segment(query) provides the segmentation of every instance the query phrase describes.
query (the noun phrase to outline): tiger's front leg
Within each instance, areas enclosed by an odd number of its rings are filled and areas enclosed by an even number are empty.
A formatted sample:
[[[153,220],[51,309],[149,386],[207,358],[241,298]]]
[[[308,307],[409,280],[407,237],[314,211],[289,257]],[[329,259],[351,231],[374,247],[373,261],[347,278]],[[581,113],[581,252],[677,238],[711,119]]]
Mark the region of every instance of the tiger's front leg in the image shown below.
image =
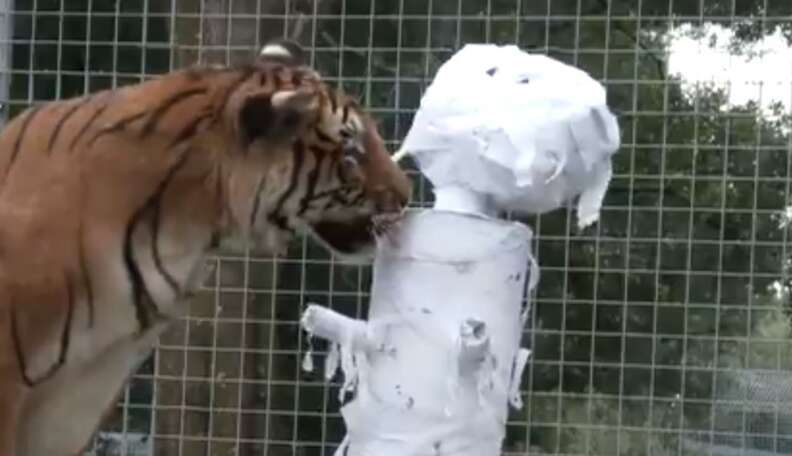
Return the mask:
[[[167,326],[167,322],[162,322],[143,335],[126,338],[114,344],[90,362],[82,365],[65,368],[46,383],[32,390],[23,408],[18,427],[18,452],[13,456],[69,456],[80,453],[103,420],[114,407],[127,379],[151,351],[161,331]]]
[[[16,440],[19,423],[19,418],[23,402],[27,392],[25,387],[17,382],[0,379],[0,456],[16,456]]]
[[[13,345],[13,340],[9,337],[4,337],[0,342],[0,456],[16,456],[17,435],[22,407],[29,390],[23,382],[18,370],[18,365]],[[0,335],[10,335],[10,319],[6,317],[8,313],[0,313]]]

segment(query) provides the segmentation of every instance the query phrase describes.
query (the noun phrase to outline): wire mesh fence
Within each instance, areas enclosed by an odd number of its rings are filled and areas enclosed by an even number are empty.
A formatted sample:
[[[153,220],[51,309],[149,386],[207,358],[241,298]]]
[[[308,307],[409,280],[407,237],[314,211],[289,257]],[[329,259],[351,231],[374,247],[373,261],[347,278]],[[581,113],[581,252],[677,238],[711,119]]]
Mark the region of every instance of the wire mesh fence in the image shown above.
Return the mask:
[[[506,454],[733,455],[792,454],[792,326],[789,319],[789,260],[792,74],[792,2],[784,0],[0,0],[0,94],[7,119],[31,104],[132,83],[195,62],[238,62],[250,58],[269,37],[293,37],[310,50],[311,61],[329,81],[357,95],[381,121],[382,131],[394,149],[408,129],[422,92],[440,64],[465,42],[513,43],[582,68],[607,86],[610,106],[619,115],[623,145],[615,160],[615,173],[599,225],[580,232],[565,209],[525,220],[538,233],[534,251],[543,270],[525,343],[535,351],[523,381],[525,409],[511,413],[504,450]],[[371,273],[367,267],[342,265],[308,239],[300,238],[284,259],[225,254],[209,260],[217,267],[189,313],[163,336],[156,351],[135,376],[112,415],[95,438],[96,455],[331,455],[343,437],[336,383],[325,384],[320,373],[302,372],[300,365],[309,343],[297,326],[305,302],[317,302],[352,316],[365,317]],[[431,203],[431,188],[413,171],[417,206]]]

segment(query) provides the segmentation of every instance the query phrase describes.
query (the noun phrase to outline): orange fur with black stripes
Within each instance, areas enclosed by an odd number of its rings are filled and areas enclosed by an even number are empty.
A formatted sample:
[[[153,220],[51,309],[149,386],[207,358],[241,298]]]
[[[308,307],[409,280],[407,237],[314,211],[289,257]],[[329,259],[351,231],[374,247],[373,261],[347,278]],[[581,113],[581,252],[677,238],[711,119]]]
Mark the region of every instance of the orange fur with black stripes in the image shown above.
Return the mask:
[[[273,45],[250,65],[236,68],[195,68],[179,71],[140,84],[34,107],[16,117],[0,134],[0,456],[66,456],[80,453],[131,373],[150,352],[160,332],[183,311],[190,295],[204,280],[203,258],[220,243],[251,244],[278,254],[297,231],[304,230],[338,253],[354,256],[371,250],[379,220],[389,221],[404,209],[410,194],[408,177],[393,163],[373,123],[351,99],[327,87],[316,73],[282,51],[290,47]]]

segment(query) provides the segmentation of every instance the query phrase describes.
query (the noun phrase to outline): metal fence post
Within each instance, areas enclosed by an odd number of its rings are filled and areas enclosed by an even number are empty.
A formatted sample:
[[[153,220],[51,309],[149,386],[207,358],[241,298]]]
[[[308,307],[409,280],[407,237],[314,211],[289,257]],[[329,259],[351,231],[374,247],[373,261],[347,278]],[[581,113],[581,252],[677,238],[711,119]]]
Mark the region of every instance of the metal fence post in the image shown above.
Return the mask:
[[[11,66],[12,62],[11,58],[12,46],[11,41],[13,37],[13,21],[12,16],[14,5],[14,0],[0,0],[0,103],[0,128],[4,127],[8,114],[8,107],[9,93],[11,82]]]

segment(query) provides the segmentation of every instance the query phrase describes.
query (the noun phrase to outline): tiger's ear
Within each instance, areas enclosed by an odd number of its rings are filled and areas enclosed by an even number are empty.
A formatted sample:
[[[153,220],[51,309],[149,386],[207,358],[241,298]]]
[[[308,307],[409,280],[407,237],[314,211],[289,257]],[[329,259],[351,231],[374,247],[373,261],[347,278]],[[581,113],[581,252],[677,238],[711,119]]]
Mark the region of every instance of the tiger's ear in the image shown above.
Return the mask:
[[[239,127],[243,142],[247,144],[260,139],[273,142],[287,141],[299,136],[318,112],[319,102],[318,92],[313,88],[300,88],[291,90],[283,90],[273,93],[254,93],[243,100],[239,112]]]
[[[268,42],[261,50],[259,54],[259,58],[270,60],[276,60],[295,65],[305,65],[305,51],[299,44],[293,41],[284,39],[276,39]]]

